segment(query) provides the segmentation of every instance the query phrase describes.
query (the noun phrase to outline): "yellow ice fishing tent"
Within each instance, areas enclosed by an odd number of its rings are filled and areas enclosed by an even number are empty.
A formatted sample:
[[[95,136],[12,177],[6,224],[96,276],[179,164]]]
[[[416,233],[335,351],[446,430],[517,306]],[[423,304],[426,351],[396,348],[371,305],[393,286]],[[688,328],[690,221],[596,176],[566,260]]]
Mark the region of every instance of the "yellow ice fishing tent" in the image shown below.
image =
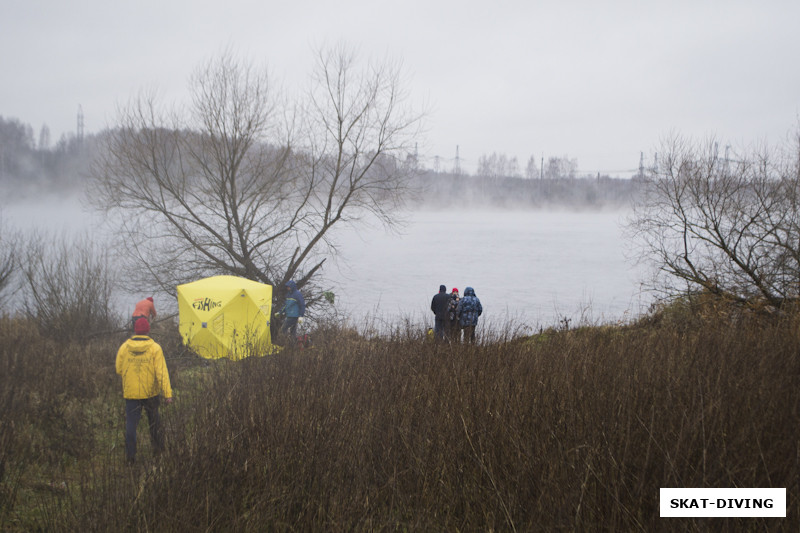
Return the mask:
[[[184,343],[205,358],[214,359],[225,357],[237,359],[257,354],[264,355],[272,352],[276,348],[271,344],[270,323],[272,300],[272,286],[233,276],[219,275],[176,286],[179,311],[179,329]]]

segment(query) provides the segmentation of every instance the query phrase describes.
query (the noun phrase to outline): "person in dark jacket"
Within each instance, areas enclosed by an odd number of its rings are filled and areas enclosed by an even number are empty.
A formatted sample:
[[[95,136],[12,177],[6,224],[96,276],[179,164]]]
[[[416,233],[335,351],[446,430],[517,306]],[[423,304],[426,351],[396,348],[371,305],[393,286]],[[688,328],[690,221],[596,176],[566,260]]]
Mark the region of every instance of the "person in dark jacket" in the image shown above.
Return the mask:
[[[287,293],[286,299],[283,309],[278,313],[286,316],[280,330],[282,334],[291,333],[292,339],[296,338],[297,334],[297,325],[300,320],[305,315],[305,301],[297,286],[295,281],[291,280],[286,283]]]
[[[445,336],[445,326],[447,321],[448,315],[449,302],[450,298],[446,291],[446,285],[440,285],[439,291],[433,298],[431,304],[431,311],[435,314],[434,335],[437,340],[444,340]]]
[[[464,333],[464,339],[471,343],[475,343],[475,329],[478,322],[478,318],[482,313],[482,306],[472,287],[466,287],[464,294],[458,305],[457,312],[459,323]]]

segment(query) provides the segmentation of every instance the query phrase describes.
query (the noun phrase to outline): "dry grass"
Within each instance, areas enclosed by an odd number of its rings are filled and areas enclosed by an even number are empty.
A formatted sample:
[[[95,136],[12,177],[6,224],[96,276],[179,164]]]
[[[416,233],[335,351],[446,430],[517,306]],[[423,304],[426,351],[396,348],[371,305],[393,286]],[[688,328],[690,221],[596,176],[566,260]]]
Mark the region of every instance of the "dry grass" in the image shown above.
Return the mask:
[[[315,348],[242,361],[205,363],[183,353],[173,332],[160,332],[179,401],[163,411],[168,431],[168,454],[152,459],[145,432],[140,433],[142,464],[134,469],[123,467],[121,396],[112,365],[118,338],[80,348],[39,339],[34,329],[11,319],[0,322],[3,425],[0,438],[5,473],[0,483],[0,523],[6,529],[106,531],[420,530],[424,531],[657,530],[787,530],[799,521],[800,333],[796,319],[725,318],[702,315],[686,322],[658,321],[623,327],[593,327],[477,346],[445,346],[425,342],[422,335],[407,330],[382,341],[330,329],[315,337]],[[788,519],[659,519],[659,487],[787,487]],[[62,409],[49,419],[42,414],[55,408]]]

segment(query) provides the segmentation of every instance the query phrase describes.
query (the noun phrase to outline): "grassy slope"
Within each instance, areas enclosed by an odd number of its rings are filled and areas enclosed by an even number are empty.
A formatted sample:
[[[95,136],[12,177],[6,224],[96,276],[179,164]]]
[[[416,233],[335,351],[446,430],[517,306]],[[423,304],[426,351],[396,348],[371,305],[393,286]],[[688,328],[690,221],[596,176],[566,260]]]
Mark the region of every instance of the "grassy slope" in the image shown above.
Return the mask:
[[[477,347],[433,345],[413,332],[399,332],[394,339],[370,340],[342,331],[317,332],[315,349],[235,362],[207,363],[184,352],[173,331],[157,331],[152,335],[164,345],[178,402],[164,411],[169,451],[158,459],[151,457],[145,422],[140,425],[140,465],[134,469],[123,466],[123,406],[113,360],[120,339],[104,339],[80,347],[43,339],[25,322],[0,319],[0,462],[0,525],[6,530],[263,530],[266,525],[279,530],[503,530],[602,529],[613,530],[708,529],[709,520],[659,519],[659,487],[787,487],[788,519],[725,519],[712,523],[722,529],[788,529],[799,520],[800,394],[800,331],[796,319],[733,318],[716,313],[712,316],[662,316],[660,320],[624,327],[592,327]]]

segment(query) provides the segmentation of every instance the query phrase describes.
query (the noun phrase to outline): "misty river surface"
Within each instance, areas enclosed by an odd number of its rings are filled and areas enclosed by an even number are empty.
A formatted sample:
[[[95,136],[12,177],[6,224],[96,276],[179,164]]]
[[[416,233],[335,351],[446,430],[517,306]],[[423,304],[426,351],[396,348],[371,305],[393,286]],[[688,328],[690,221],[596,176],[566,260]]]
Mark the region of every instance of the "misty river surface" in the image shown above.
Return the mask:
[[[501,327],[510,323],[536,328],[556,325],[566,316],[574,326],[583,318],[592,322],[611,322],[636,317],[646,306],[648,299],[641,291],[642,270],[625,258],[625,250],[631,247],[621,233],[625,212],[603,212],[484,210],[465,209],[415,212],[407,213],[408,224],[397,234],[388,233],[380,226],[338,232],[339,259],[326,262],[321,285],[335,294],[337,308],[350,317],[354,325],[397,325],[402,318],[432,326],[433,318],[429,305],[440,284],[458,288],[462,295],[466,286],[472,286],[484,307],[481,325]],[[2,215],[6,222],[20,229],[38,228],[51,231],[80,231],[92,228],[91,217],[75,202],[51,200],[40,204],[28,200],[2,204]]]
[[[625,213],[550,211],[428,211],[412,213],[401,235],[389,235],[381,228],[362,231],[343,240],[342,253],[348,263],[329,275],[339,305],[355,316],[382,316],[394,323],[398,317],[411,317],[415,323],[421,318],[432,324],[431,299],[442,283],[449,291],[456,286],[462,295],[466,286],[473,287],[484,308],[482,319],[499,327],[511,321],[532,326],[552,326],[567,316],[575,326],[581,319],[604,322],[623,320],[639,314],[646,298],[641,292],[641,272],[626,259],[624,251],[629,247],[621,232]]]

